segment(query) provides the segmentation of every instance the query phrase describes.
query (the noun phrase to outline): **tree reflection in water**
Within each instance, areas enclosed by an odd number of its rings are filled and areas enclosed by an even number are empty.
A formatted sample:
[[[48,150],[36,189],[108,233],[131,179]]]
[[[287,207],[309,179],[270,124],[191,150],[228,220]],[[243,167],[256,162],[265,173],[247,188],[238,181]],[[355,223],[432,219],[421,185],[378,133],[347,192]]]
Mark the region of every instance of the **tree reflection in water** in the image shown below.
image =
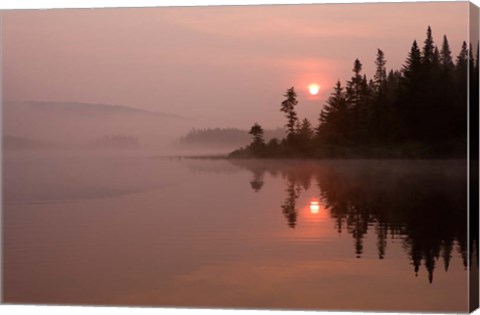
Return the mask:
[[[442,262],[444,270],[448,270],[451,258],[455,251],[461,255],[465,269],[469,264],[467,233],[467,194],[466,163],[458,161],[279,161],[232,160],[231,162],[254,173],[254,182],[262,182],[251,186],[256,192],[260,191],[264,183],[264,174],[268,173],[275,178],[279,173],[285,181],[286,198],[280,207],[290,229],[297,227],[299,214],[296,203],[302,191],[308,191],[314,184],[319,190],[319,197],[335,222],[335,227],[339,233],[345,231],[353,237],[356,258],[361,258],[364,248],[363,240],[369,229],[373,229],[377,239],[376,244],[379,259],[384,259],[387,254],[387,241],[388,237],[401,239],[403,249],[408,256],[416,276],[422,264],[427,271],[429,283],[433,281],[434,269]],[[476,242],[476,238],[470,238],[470,247]]]

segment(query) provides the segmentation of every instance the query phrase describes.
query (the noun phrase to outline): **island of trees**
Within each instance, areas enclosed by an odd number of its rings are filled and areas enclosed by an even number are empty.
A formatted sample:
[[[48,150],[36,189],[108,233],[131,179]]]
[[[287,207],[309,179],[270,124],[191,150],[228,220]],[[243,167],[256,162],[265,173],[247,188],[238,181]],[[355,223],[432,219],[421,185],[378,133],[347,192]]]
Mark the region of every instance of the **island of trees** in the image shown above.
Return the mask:
[[[284,95],[285,99],[281,102],[280,110],[286,115],[286,136],[282,139],[273,138],[266,143],[264,128],[256,122],[249,131],[253,139],[249,145],[230,153],[229,157],[236,158],[453,158],[466,156],[468,97],[471,105],[478,106],[479,67],[478,44],[474,58],[472,46],[464,42],[458,55],[454,61],[446,35],[440,47],[435,45],[432,35],[432,29],[428,27],[425,41],[422,48],[414,40],[407,58],[401,70],[387,70],[384,52],[379,48],[375,60],[376,70],[373,78],[369,79],[362,72],[362,63],[356,58],[353,67],[353,76],[344,85],[338,80],[333,91],[320,113],[318,123],[314,125],[307,119],[300,120],[295,110],[298,103],[294,87],[289,88]]]
[[[195,128],[191,130],[184,136],[179,139],[178,144],[185,147],[227,147],[234,148],[240,146],[247,145],[250,141],[250,137],[247,130],[243,130],[235,128],[215,128],[195,129]],[[264,130],[264,139],[268,141],[269,139],[276,138],[283,136],[284,132],[283,127],[271,130]]]

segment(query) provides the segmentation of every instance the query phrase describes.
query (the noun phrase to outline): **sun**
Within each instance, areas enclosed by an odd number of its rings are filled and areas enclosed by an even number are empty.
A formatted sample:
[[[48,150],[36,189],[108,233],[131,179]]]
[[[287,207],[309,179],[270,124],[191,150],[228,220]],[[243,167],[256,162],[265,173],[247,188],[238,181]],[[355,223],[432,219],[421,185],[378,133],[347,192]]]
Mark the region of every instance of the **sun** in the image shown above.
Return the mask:
[[[317,84],[313,83],[308,86],[309,93],[312,95],[316,95],[318,94],[320,90],[320,86]]]
[[[312,214],[316,214],[319,213],[320,208],[319,203],[318,201],[311,201],[310,204],[310,211]]]

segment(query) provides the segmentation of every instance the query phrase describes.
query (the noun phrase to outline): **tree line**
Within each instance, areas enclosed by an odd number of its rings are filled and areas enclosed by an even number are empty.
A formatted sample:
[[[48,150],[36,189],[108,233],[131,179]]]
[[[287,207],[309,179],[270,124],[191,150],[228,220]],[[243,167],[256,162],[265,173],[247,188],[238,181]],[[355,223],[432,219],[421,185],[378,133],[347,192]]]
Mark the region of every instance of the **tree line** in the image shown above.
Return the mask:
[[[479,65],[478,42],[475,56],[473,56],[473,48],[464,41],[458,55],[453,57],[447,37],[444,35],[441,45],[437,46],[433,40],[432,29],[428,27],[422,48],[414,40],[401,70],[387,70],[387,60],[383,51],[378,49],[375,61],[376,69],[372,79],[362,73],[362,64],[359,59],[354,60],[352,77],[344,84],[338,81],[320,113],[318,122],[314,125],[307,119],[300,120],[295,110],[298,105],[297,95],[294,87],[289,88],[284,95],[285,99],[280,105],[280,109],[286,116],[286,136],[280,140],[276,138],[266,142],[264,128],[256,122],[249,130],[253,140],[250,144],[231,153],[229,157],[242,158],[308,157],[315,158],[445,158],[465,157],[467,145],[467,118],[469,97],[471,106],[478,106]]]

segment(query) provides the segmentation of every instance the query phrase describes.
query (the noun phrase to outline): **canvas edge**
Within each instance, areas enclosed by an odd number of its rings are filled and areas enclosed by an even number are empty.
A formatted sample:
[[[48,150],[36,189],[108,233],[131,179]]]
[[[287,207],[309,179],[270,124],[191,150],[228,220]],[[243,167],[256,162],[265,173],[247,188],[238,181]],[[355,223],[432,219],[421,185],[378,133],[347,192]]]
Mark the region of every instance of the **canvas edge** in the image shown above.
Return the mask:
[[[469,298],[469,312],[472,312],[479,308],[479,289],[478,266],[478,251],[479,217],[479,134],[479,106],[478,101],[479,97],[478,74],[472,73],[469,66],[468,77],[469,86],[468,89],[468,145],[467,153],[468,167],[468,218],[469,258]],[[469,6],[469,13],[468,34],[469,42],[472,46],[474,53],[471,55],[474,56],[480,40],[479,33],[480,33],[479,26],[479,7],[470,1]],[[475,267],[477,272],[472,272]]]

